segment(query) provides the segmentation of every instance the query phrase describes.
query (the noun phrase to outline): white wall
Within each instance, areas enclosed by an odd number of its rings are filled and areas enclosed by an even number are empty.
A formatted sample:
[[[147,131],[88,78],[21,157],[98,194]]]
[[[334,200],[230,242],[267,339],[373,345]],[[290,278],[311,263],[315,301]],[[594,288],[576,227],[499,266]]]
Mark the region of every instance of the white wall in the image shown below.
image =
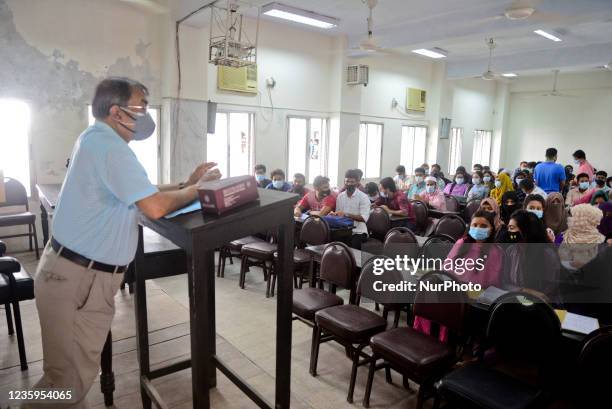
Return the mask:
[[[522,160],[534,161],[543,160],[545,150],[550,147],[556,147],[559,152],[559,163],[572,164],[572,153],[577,149],[584,149],[589,160],[596,168],[612,170],[612,160],[610,156],[612,145],[612,72],[595,72],[587,74],[561,74],[559,78],[559,88],[561,92],[575,97],[551,97],[533,96],[543,91],[550,91],[552,84],[552,76],[544,76],[520,79],[510,86],[510,94],[508,117],[506,124],[506,142],[502,154],[502,166],[514,167]]]

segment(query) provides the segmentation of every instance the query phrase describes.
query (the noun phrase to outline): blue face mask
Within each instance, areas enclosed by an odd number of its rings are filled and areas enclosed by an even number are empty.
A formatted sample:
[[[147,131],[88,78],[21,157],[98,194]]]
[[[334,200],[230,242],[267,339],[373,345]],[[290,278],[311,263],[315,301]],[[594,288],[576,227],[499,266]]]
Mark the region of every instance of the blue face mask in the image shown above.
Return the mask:
[[[485,183],[489,183],[491,181],[491,177],[489,176],[485,176],[484,175],[483,180]]]
[[[582,190],[586,190],[590,186],[589,182],[580,182],[579,184],[579,188]]]
[[[255,177],[258,182],[262,182],[265,178],[265,175],[258,174],[256,175],[255,176]]]
[[[494,183],[494,184],[496,188],[500,188],[502,184],[501,181],[497,180]]]
[[[431,185],[427,185],[426,188],[426,192],[431,194],[432,192],[433,194],[436,188],[435,186]]]
[[[285,182],[282,180],[274,180],[272,183],[272,184],[275,189],[279,189],[283,188]]]
[[[487,228],[474,227],[470,227],[469,234],[473,239],[478,241],[482,241],[486,240],[489,236],[489,229]]]
[[[472,178],[472,182],[476,185],[479,185],[481,182],[480,178]]]
[[[543,217],[543,210],[529,209],[527,209],[527,211],[532,213],[536,215],[539,219],[542,219]]]

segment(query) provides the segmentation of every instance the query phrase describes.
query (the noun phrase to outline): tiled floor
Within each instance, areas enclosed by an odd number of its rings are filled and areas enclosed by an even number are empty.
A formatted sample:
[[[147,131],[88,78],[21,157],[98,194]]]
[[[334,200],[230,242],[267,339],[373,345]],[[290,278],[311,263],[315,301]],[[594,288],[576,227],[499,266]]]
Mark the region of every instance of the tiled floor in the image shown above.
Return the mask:
[[[275,347],[275,298],[265,299],[265,283],[260,269],[254,267],[247,277],[246,290],[238,288],[238,264],[227,266],[225,278],[216,278],[217,338],[217,353],[237,372],[272,402],[274,397]],[[346,397],[351,365],[342,347],[334,343],[326,343],[321,346],[317,378],[310,376],[308,372],[311,331],[306,325],[296,321],[293,326],[291,390],[293,408],[307,408],[334,409],[361,407],[367,371],[365,367],[359,368],[354,404],[346,403]],[[151,361],[155,365],[183,359],[189,355],[188,297],[186,275],[148,281],[148,296]],[[114,408],[129,409],[141,407],[136,350],[133,297],[126,289],[116,295],[116,314],[113,324],[113,360],[116,383]],[[28,301],[21,304],[29,367],[27,371],[20,372],[16,338],[8,336],[3,311],[0,318],[0,408],[7,408],[7,390],[25,389],[34,384],[42,372],[42,351],[37,313],[34,302]],[[416,402],[415,387],[410,392],[401,386],[401,377],[394,373],[394,384],[385,383],[383,370],[376,374],[371,401],[372,408],[413,408]],[[189,369],[154,381],[161,395],[171,408],[184,409],[191,408],[191,374]],[[219,372],[217,387],[211,391],[213,408],[252,408],[256,406]],[[103,399],[97,380],[88,395],[89,404],[94,408],[104,408]],[[33,253],[15,254],[30,272],[35,272],[36,260]]]

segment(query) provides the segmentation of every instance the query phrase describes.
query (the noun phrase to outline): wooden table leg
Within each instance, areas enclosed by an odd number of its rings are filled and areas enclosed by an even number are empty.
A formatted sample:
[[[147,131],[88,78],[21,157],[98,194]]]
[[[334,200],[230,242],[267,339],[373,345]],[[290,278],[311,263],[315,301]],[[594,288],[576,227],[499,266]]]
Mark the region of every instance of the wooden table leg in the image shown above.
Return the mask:
[[[41,203],[40,207],[41,213],[41,221],[43,236],[43,246],[47,246],[46,245],[49,239],[49,231],[48,218],[48,214],[44,206]]]
[[[293,269],[293,223],[289,224],[284,224],[279,227],[278,253],[279,257],[278,264],[281,267],[277,273],[278,279],[277,311],[276,318],[277,329],[276,338],[276,375],[275,408],[280,409],[288,409],[290,406],[290,391],[292,328],[292,307],[293,287],[292,283]]]
[[[210,408],[209,388],[216,386],[216,366],[212,358],[216,353],[215,297],[215,282],[214,251],[210,250],[196,252],[187,256],[190,261],[189,273],[190,317],[192,372],[193,409],[206,409]]]
[[[101,357],[101,368],[100,381],[101,391],[104,396],[104,402],[107,407],[113,405],[113,393],[115,389],[114,374],[112,370],[112,334],[109,330]]]

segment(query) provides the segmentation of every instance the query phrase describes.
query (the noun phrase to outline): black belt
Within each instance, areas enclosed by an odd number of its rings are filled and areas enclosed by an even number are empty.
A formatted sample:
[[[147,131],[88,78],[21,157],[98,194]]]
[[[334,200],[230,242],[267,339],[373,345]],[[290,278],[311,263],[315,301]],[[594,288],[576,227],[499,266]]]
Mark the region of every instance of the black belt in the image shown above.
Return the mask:
[[[94,261],[78,254],[74,252],[63,246],[52,237],[51,240],[51,246],[60,256],[65,258],[71,261],[76,264],[92,269],[110,273],[122,273],[127,270],[128,266],[121,266],[111,265],[99,262]]]

